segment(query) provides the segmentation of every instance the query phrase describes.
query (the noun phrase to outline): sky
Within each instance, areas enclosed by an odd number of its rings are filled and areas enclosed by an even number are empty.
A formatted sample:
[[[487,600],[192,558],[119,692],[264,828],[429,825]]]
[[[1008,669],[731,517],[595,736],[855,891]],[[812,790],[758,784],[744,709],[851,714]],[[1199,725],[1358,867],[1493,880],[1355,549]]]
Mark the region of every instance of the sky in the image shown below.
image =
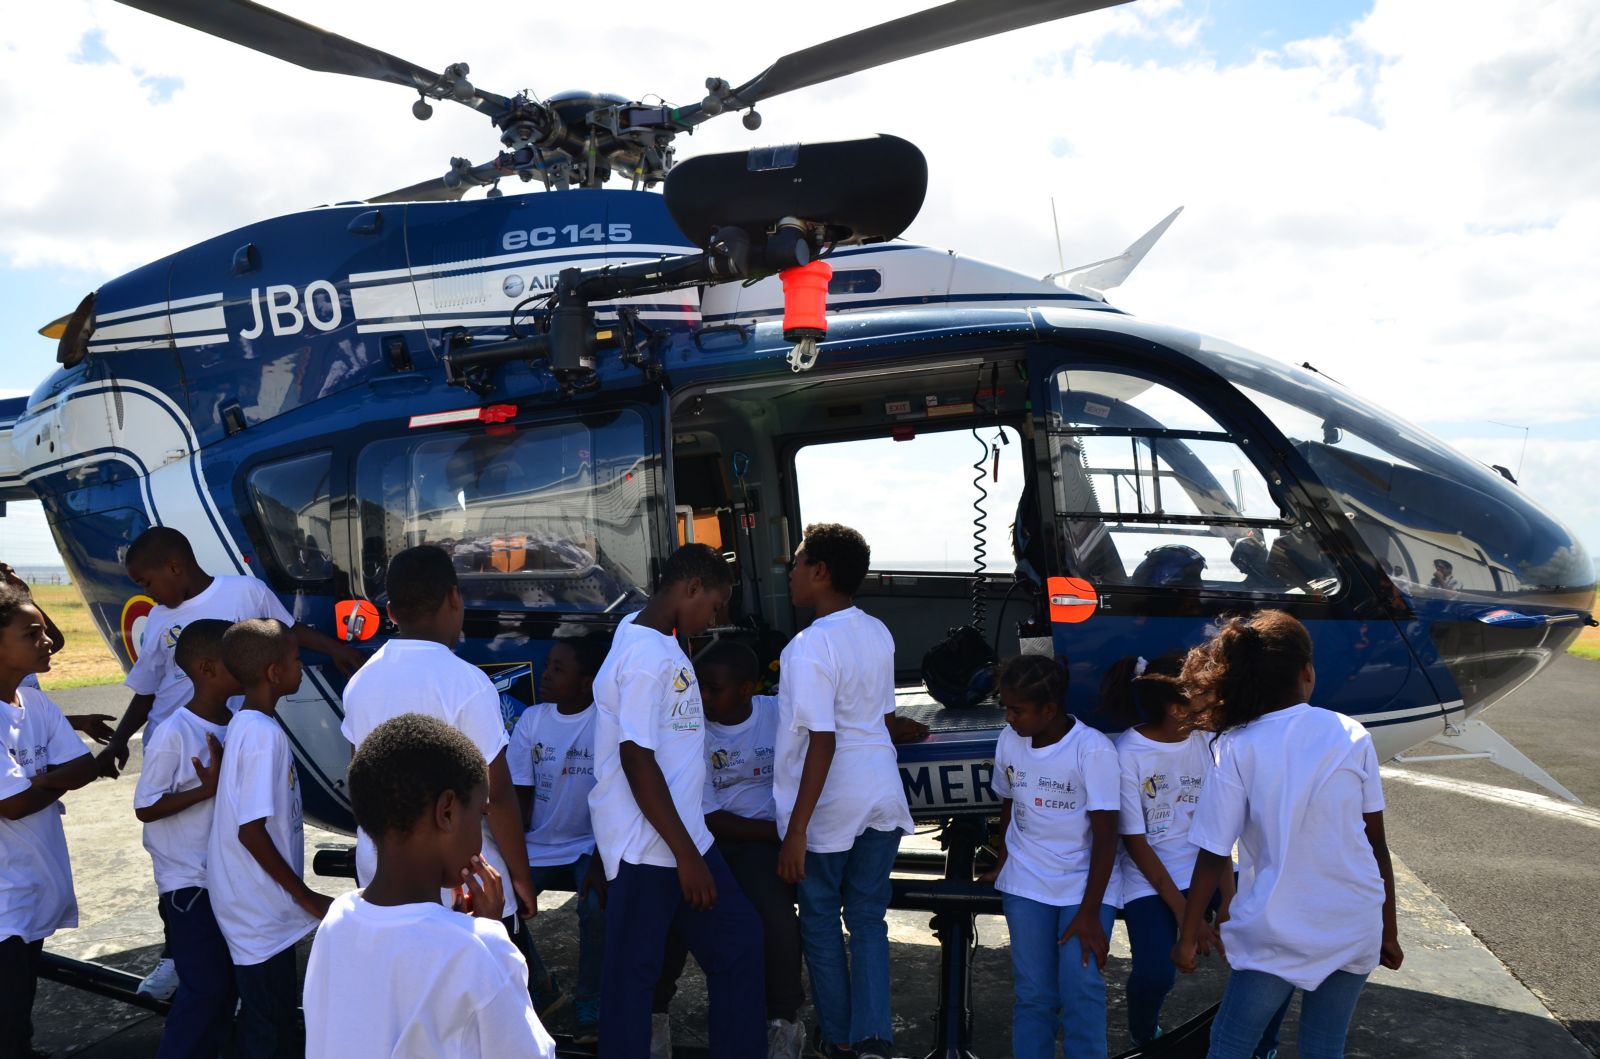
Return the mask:
[[[930,161],[929,199],[906,237],[1039,274],[1115,254],[1177,205],[1185,212],[1111,302],[1141,317],[1226,338],[1270,356],[1315,367],[1481,459],[1520,471],[1521,485],[1600,554],[1600,505],[1591,468],[1600,442],[1600,254],[1600,6],[1588,0],[1461,6],[1436,0],[1270,4],[1240,0],[1140,0],[1127,5],[919,57],[768,101],[759,133],[725,117],[678,141],[680,155],[890,131],[918,143]],[[492,156],[494,131],[472,111],[439,103],[426,124],[411,118],[409,93],[393,86],[302,70],[111,2],[58,0],[0,24],[0,395],[26,393],[51,371],[55,345],[34,333],[106,279],[207,237],[280,213],[397,188],[443,172],[451,155]],[[278,1],[278,9],[435,69],[467,60],[475,82],[503,94],[589,88],[679,103],[699,98],[706,75],[743,81],[779,54],[915,10],[916,3],[815,1],[795,10],[718,4],[521,5],[451,21],[448,7],[412,0]],[[14,503],[0,525],[0,552],[16,564],[50,562],[54,551],[37,505]],[[1060,217],[1060,250],[1051,226],[1052,198]]]

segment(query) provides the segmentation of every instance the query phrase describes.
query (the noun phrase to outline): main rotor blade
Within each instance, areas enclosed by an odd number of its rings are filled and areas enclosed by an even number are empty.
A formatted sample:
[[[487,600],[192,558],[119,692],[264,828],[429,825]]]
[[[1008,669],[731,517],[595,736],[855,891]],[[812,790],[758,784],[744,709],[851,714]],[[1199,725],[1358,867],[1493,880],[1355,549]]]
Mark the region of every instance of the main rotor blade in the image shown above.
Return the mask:
[[[464,182],[453,188],[446,185],[442,178],[434,179],[368,198],[364,201],[373,203],[440,201],[451,201],[459,199],[474,186]]]
[[[1048,21],[1124,3],[1129,0],[956,0],[783,56],[755,78],[734,90],[732,95],[744,105],[894,61]]]
[[[439,85],[439,74],[359,42],[331,33],[249,0],[118,0],[118,2],[311,70],[374,79],[424,91]],[[509,109],[508,99],[478,89],[465,104],[492,117]]]

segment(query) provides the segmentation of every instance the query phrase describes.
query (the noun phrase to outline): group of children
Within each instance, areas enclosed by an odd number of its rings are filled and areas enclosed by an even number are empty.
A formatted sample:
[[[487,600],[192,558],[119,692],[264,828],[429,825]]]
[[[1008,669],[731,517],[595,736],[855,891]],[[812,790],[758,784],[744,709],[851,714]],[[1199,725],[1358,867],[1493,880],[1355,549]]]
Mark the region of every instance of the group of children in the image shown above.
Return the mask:
[[[580,934],[574,1005],[579,1040],[626,1059],[670,1053],[667,1009],[689,951],[706,973],[713,1057],[800,1056],[803,956],[818,1024],[811,1048],[826,1059],[888,1059],[893,1037],[886,914],[899,839],[912,830],[893,743],[926,731],[894,716],[893,642],[886,627],[853,605],[871,553],[851,528],[810,525],[790,567],[790,599],[814,618],[782,651],[778,695],[759,696],[757,657],[741,644],[718,640],[691,661],[682,644],[710,626],[733,587],[727,561],[703,545],[683,546],[663,563],[654,595],[613,634],[557,639],[542,672],[539,698],[507,734],[497,691],[481,670],[454,655],[465,613],[450,556],[426,544],[394,555],[387,575],[389,615],[399,632],[352,674],[343,697],[360,888],[333,901],[305,885],[300,786],[276,704],[300,686],[302,645],[356,664],[347,646],[295,623],[254,579],[207,576],[175,530],[149,530],[128,551],[129,574],[157,600],[130,683],[137,698],[97,765],[47,696],[18,684],[50,664],[45,621],[22,590],[0,586],[0,683],[11,762],[0,787],[0,1040],[29,1042],[34,963],[44,936],[77,921],[58,798],[125,763],[127,740],[151,716],[134,808],[144,826],[178,985],[159,1054],[217,1056],[236,1021],[239,1055],[297,1055],[301,1000],[308,1055],[554,1055],[541,1021],[569,999],[540,957],[530,926],[542,888],[575,889]],[[1176,970],[1192,970],[1197,952],[1224,950],[1234,971],[1211,1037],[1213,1056],[1268,1056],[1292,991],[1306,990],[1299,1043],[1306,1056],[1337,1055],[1366,974],[1401,961],[1373,744],[1355,721],[1306,704],[1314,683],[1309,635],[1286,613],[1237,618],[1188,654],[1126,661],[1106,675],[1101,707],[1124,732],[1113,742],[1066,711],[1067,669],[1049,656],[1021,656],[1002,665],[997,683],[1007,722],[996,746],[992,789],[1003,799],[1003,841],[992,873],[1010,929],[1015,986],[1013,1050],[1022,1059],[1054,1056],[1061,1031],[1067,1056],[1106,1055],[1104,965],[1116,907],[1122,909],[1133,951],[1127,1014],[1135,1040],[1152,1040]],[[302,990],[294,945],[317,931]]]

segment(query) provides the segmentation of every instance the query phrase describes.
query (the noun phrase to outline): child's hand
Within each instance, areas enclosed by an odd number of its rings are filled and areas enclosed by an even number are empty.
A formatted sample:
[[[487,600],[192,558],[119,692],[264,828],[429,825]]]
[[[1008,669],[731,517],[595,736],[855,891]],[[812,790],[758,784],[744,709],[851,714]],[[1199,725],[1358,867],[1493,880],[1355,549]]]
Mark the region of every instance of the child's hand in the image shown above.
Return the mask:
[[[1380,952],[1380,966],[1393,970],[1399,970],[1403,961],[1404,955],[1396,934],[1386,929],[1382,941]]]
[[[1095,959],[1097,968],[1104,968],[1108,956],[1109,944],[1106,934],[1097,914],[1087,914],[1083,909],[1074,917],[1059,940],[1059,944],[1063,944],[1076,936],[1083,954],[1082,965],[1087,967],[1091,956]]]
[[[1170,958],[1176,969],[1183,974],[1190,974],[1195,971],[1197,963],[1197,945],[1193,939],[1183,936],[1178,941],[1171,951]]]
[[[919,741],[927,737],[930,730],[927,725],[912,718],[894,715],[889,724],[889,729],[892,743],[897,744],[911,743]]]
[[[785,882],[796,884],[805,878],[805,859],[806,849],[804,833],[792,827],[780,847],[778,866],[778,874]]]
[[[328,896],[306,888],[296,901],[299,906],[310,915],[319,920],[324,919],[332,905],[332,898]]]
[[[504,907],[504,889],[500,874],[480,855],[474,855],[468,868],[462,868],[462,884],[456,889],[459,896],[459,910],[466,914],[500,921]]]
[[[207,733],[206,737],[208,751],[210,755],[209,763],[203,764],[199,757],[191,757],[202,790],[206,792],[206,797],[214,797],[217,792],[223,751],[223,747],[213,734]]]
[[[591,856],[588,868],[578,890],[578,898],[580,903],[586,899],[588,893],[592,891],[597,894],[600,910],[605,911],[608,895],[608,885],[599,856]]]
[[[336,649],[329,652],[331,660],[344,676],[348,677],[352,675],[364,664],[368,656],[363,652],[348,644],[336,642]]]
[[[114,728],[108,723],[115,719],[111,715],[97,714],[77,714],[67,716],[71,727],[89,737],[102,746],[108,744],[115,734]]]
[[[534,888],[530,877],[522,879],[513,879],[512,885],[516,898],[518,913],[524,920],[529,920],[538,915],[537,902],[537,892]]]
[[[683,897],[696,911],[708,911],[715,905],[717,897],[714,880],[710,871],[703,858],[697,854],[691,858],[680,861],[678,868]]]

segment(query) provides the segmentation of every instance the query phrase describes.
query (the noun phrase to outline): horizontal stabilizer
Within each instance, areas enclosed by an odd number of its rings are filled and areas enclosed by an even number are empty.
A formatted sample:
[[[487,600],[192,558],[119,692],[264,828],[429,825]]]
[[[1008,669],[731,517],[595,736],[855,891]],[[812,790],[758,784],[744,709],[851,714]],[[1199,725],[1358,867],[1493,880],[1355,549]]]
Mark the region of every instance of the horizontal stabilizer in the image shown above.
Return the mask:
[[[1184,209],[1180,205],[1119,255],[1048,275],[1045,280],[1054,282],[1070,291],[1104,301],[1104,293],[1123,283]]]

